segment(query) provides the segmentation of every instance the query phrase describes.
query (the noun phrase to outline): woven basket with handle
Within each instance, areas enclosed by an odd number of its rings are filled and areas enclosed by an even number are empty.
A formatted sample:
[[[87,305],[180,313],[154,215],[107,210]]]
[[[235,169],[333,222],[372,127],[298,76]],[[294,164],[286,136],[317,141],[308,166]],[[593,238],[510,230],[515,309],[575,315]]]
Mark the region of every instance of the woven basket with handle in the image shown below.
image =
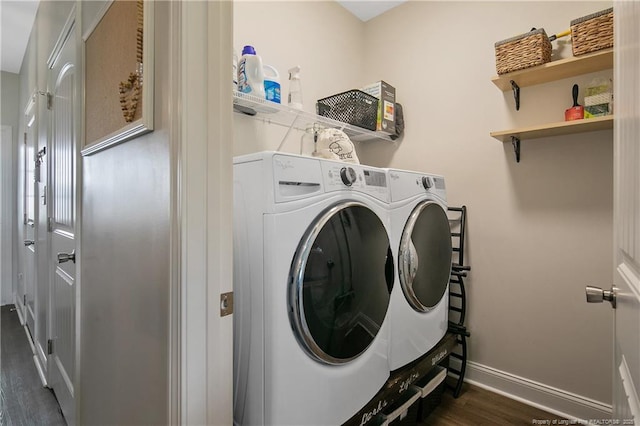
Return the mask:
[[[527,33],[504,40],[495,43],[496,67],[498,75],[539,65],[550,62],[552,47],[546,32],[542,29],[535,29]]]
[[[571,30],[573,55],[576,56],[611,47],[613,46],[613,7],[605,10],[589,15],[571,21]]]

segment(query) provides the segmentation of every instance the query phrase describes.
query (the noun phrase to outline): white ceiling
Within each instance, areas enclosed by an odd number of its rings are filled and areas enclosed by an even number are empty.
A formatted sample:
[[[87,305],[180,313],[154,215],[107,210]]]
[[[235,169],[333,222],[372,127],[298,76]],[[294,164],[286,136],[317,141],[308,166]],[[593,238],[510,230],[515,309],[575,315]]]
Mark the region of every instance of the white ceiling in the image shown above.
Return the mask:
[[[39,0],[0,0],[0,70],[18,74],[20,70],[31,30],[37,11]]]
[[[365,22],[407,1],[408,0],[397,0],[393,1],[377,0],[335,0],[340,4],[361,20]]]
[[[0,70],[14,73],[19,73],[38,6],[40,0],[0,0]],[[337,0],[340,4],[361,20],[365,22],[403,3],[408,0],[387,1],[381,0]]]

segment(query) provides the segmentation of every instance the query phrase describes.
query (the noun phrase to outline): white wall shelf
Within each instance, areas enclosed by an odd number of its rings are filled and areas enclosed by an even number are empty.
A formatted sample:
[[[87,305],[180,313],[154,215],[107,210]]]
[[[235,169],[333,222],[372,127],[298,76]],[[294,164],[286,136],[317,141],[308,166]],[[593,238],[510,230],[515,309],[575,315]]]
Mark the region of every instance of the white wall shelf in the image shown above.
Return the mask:
[[[275,103],[249,95],[234,91],[234,98],[233,103],[234,111],[240,113],[248,115],[265,122],[280,125],[289,128],[286,137],[291,129],[303,131],[315,123],[317,123],[328,128],[338,128],[345,132],[352,141],[357,142],[380,140],[391,142],[390,136],[380,132],[372,131],[325,117],[294,109],[287,106]]]

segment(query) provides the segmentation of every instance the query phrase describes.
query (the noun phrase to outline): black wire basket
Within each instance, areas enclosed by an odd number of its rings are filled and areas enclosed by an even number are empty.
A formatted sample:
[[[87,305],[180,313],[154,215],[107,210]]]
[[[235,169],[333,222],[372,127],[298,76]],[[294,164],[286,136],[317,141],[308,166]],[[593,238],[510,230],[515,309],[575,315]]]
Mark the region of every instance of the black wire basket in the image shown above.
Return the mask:
[[[318,115],[363,128],[375,131],[376,129],[378,109],[378,99],[366,93],[359,90],[350,90],[345,92],[324,98],[317,101],[316,106],[316,110]]]

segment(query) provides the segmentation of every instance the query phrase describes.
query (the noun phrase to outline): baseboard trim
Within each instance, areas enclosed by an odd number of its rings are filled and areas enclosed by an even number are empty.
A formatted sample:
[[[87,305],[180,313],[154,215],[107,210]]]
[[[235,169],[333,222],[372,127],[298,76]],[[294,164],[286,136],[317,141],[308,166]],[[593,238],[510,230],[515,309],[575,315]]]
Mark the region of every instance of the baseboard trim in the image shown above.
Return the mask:
[[[32,354],[35,354],[36,353],[35,348],[31,334],[28,326],[26,325],[28,324],[24,324],[23,327],[24,330],[27,338],[28,343],[29,343]]]
[[[466,367],[465,381],[471,384],[540,409],[556,415],[560,418],[587,421],[591,419],[611,419],[612,406],[586,397],[562,390],[477,363],[469,361]]]
[[[16,308],[16,312],[18,315],[20,325],[23,326],[25,325],[25,321],[23,316],[22,313],[22,307],[17,301],[17,299],[14,295],[14,307]]]
[[[33,360],[40,379],[43,386],[43,387],[47,387],[47,383],[45,375],[43,370],[38,359],[37,355],[33,355]]]

